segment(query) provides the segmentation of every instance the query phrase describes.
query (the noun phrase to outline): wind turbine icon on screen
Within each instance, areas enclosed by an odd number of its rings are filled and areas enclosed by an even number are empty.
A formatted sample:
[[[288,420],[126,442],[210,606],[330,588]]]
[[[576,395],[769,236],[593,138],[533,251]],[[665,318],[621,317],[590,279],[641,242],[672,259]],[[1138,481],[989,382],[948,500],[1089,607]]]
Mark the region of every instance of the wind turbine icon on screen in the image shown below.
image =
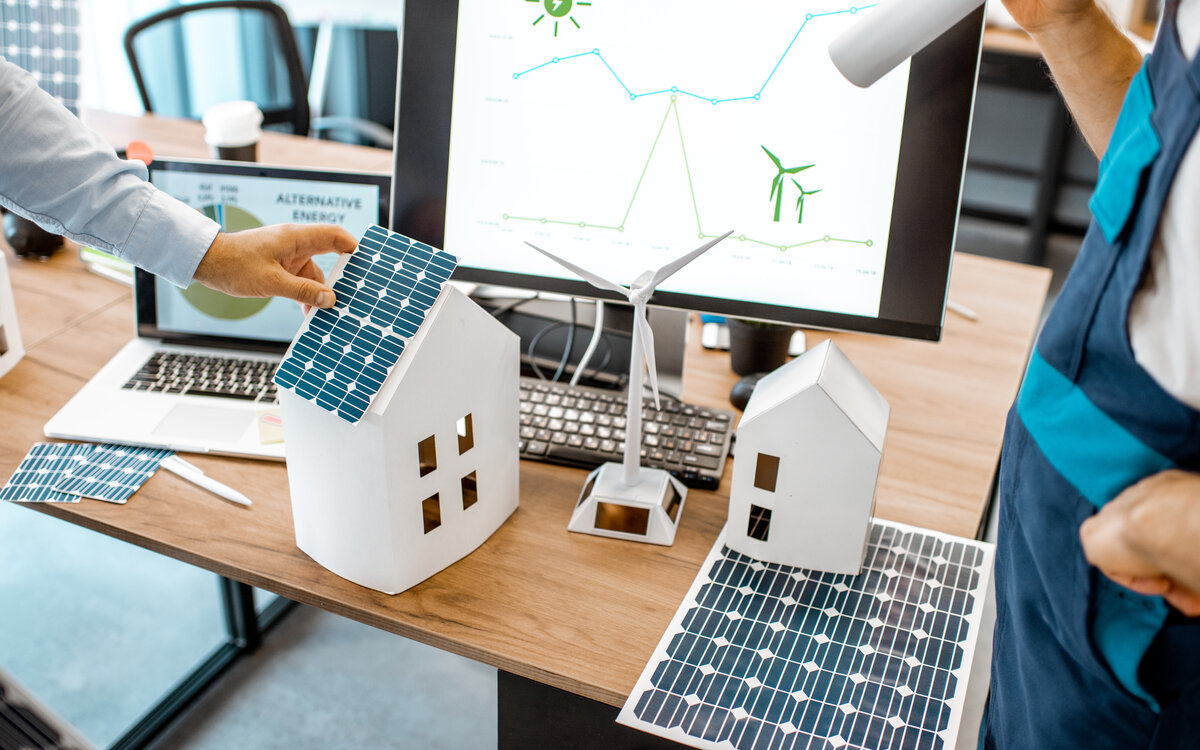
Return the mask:
[[[765,146],[760,146],[778,170],[772,182],[770,198],[775,201],[774,222],[780,222],[782,202],[785,175],[795,174],[811,168],[812,164],[788,168],[784,168],[780,160]],[[804,195],[802,190],[801,203],[801,210]]]
[[[809,191],[805,191],[798,181],[793,178],[792,181],[799,191],[799,196],[797,201],[798,223],[802,223],[803,218],[804,202],[805,197],[821,192],[821,189]]]
[[[673,542],[677,520],[686,497],[685,486],[664,470],[640,466],[642,431],[643,387],[647,370],[656,407],[660,405],[653,339],[645,308],[658,285],[732,234],[727,233],[669,262],[656,270],[645,270],[627,287],[609,280],[527,242],[530,247],[569,270],[593,286],[624,296],[635,309],[632,335],[627,405],[625,446],[623,464],[606,463],[590,474],[569,526],[569,530],[668,545]]]

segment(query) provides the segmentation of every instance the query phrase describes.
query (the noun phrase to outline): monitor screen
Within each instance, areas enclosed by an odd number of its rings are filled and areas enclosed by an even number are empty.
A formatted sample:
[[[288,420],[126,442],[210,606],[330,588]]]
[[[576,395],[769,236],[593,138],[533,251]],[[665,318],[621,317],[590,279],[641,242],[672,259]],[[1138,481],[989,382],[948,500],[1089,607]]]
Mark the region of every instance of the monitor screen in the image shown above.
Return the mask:
[[[553,0],[501,3],[478,0],[409,0],[406,11],[397,117],[393,211],[396,230],[451,251],[462,259],[456,278],[593,297],[608,297],[526,246],[529,241],[620,284],[730,230],[734,234],[661,285],[653,304],[736,316],[931,339],[940,337],[982,32],[982,11],[973,14],[924,51],[866,90],[843,79],[828,59],[828,43],[869,9],[842,2],[670,0],[648,3]]]
[[[199,211],[231,232],[279,223],[335,223],[360,238],[368,226],[386,221],[383,208],[388,198],[388,176],[376,174],[335,172],[246,164],[159,159],[150,165],[150,181],[158,188]],[[140,271],[137,284],[139,332],[143,335],[172,339],[200,338],[284,350],[304,320],[297,302],[281,298],[234,298],[194,282],[184,289]],[[337,253],[315,256],[315,262],[327,275],[337,261]]]

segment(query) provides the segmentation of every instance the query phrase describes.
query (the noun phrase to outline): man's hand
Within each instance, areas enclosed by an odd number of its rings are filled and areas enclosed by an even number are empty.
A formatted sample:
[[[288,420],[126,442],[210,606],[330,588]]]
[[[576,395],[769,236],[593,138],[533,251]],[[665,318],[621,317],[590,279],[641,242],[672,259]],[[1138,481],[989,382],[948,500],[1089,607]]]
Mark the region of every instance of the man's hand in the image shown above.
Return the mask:
[[[1112,580],[1141,594],[1161,596],[1187,616],[1200,616],[1200,475],[1171,469],[1149,477],[1127,489],[1081,525],[1080,533],[1086,558]]]
[[[1002,0],[1005,7],[1020,26],[1031,34],[1036,34],[1059,25],[1068,25],[1086,14],[1096,6],[1095,0]]]
[[[347,231],[335,225],[325,224],[308,225],[282,224],[230,233],[220,232],[201,261],[194,275],[195,280],[213,289],[238,297],[262,297],[279,296],[291,298],[304,305],[328,308],[334,304],[335,294],[324,282],[324,275],[312,260],[312,256],[328,252],[349,253],[355,249],[357,242]]]

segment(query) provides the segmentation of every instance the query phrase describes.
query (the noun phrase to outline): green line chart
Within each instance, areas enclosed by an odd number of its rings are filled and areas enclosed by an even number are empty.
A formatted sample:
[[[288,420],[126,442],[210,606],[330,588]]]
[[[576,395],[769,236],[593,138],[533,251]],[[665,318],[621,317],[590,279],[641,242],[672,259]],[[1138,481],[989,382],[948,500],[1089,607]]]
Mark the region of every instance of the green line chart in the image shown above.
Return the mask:
[[[504,213],[502,218],[506,221],[514,221],[621,232],[625,231],[627,221],[638,199],[644,179],[669,123],[673,120],[678,133],[687,183],[696,224],[698,239],[711,239],[720,235],[705,231],[687,153],[682,124],[677,105],[677,95],[672,95],[649,152],[620,221],[599,222],[586,220],[568,220],[559,218],[522,216]],[[871,247],[875,244],[870,238],[866,240],[834,237],[824,234],[793,243],[779,244],[741,234],[734,235],[733,239],[776,249],[782,252],[796,248],[823,243],[843,243]]]

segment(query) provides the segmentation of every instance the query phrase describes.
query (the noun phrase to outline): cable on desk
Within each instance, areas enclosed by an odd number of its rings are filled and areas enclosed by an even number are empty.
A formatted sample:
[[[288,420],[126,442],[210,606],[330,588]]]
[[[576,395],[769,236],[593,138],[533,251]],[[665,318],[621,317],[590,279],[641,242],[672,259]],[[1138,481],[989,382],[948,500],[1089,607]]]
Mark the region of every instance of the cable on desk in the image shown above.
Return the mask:
[[[577,327],[577,311],[575,297],[570,297],[570,326],[568,330],[567,337],[562,357],[553,377],[553,382],[558,382],[564,371],[574,343],[575,332]]]
[[[578,384],[598,345],[602,334],[605,310],[605,303],[601,300],[595,300],[594,324],[593,331],[586,349],[575,369],[569,384],[573,386]],[[611,347],[609,354],[611,358]]]

